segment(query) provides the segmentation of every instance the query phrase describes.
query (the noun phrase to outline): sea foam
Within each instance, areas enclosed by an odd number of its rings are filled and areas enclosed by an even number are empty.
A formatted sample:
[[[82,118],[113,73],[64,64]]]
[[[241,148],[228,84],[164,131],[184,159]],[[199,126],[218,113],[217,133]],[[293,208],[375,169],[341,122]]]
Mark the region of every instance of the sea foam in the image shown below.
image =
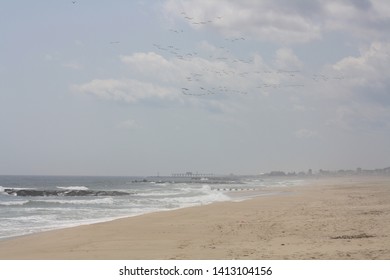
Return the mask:
[[[57,186],[58,189],[71,190],[89,190],[89,188],[85,186],[71,186],[63,187]]]

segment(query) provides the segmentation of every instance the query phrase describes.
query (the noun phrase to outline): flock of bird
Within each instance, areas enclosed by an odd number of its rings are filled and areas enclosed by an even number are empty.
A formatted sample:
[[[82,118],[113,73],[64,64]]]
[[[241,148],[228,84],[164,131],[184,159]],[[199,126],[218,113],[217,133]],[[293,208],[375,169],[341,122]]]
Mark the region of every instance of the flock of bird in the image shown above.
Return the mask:
[[[174,44],[166,45],[155,43],[153,45],[157,52],[164,53],[164,56],[168,55],[173,56],[177,59],[187,63],[194,63],[194,68],[198,72],[191,72],[185,76],[181,89],[181,94],[189,96],[199,96],[229,94],[239,94],[243,95],[261,90],[264,91],[287,88],[301,88],[305,86],[305,81],[310,80],[317,82],[327,82],[333,80],[340,80],[344,79],[344,75],[332,76],[324,74],[313,74],[308,80],[308,75],[297,69],[283,69],[259,68],[256,64],[254,58],[244,59],[233,56],[230,48],[233,43],[236,50],[247,41],[246,37],[242,37],[225,38],[226,45],[217,47],[210,53],[206,54],[191,50],[190,51],[182,49]],[[214,18],[199,20],[183,11],[180,14],[183,20],[190,25],[202,27],[208,25],[218,25],[223,19],[222,15]],[[182,36],[186,36],[186,32],[182,29],[169,29],[169,32]],[[111,41],[110,44],[119,44],[121,41]],[[78,2],[72,1],[73,5]],[[199,70],[199,65],[203,65],[200,69]],[[184,67],[187,69],[192,67]]]
[[[314,82],[327,82],[333,80],[340,80],[345,79],[343,75],[334,76],[323,74],[312,74],[311,76],[297,69],[263,69],[258,67],[253,58],[245,59],[234,57],[229,47],[229,43],[233,43],[236,49],[247,41],[245,37],[225,38],[225,40],[228,44],[218,47],[208,54],[201,54],[197,51],[183,49],[174,44],[169,45],[157,44],[152,44],[157,51],[169,55],[173,56],[177,59],[189,63],[194,63],[193,69],[197,69],[197,72],[191,72],[185,77],[181,91],[182,95],[193,96],[202,96],[222,94],[246,94],[261,90],[264,91],[287,88],[300,88],[305,87],[305,81],[310,80]],[[207,25],[218,24],[218,21],[222,21],[223,17],[219,16],[211,19],[206,19],[199,20],[183,11],[181,13],[182,19],[186,21],[190,25]],[[169,29],[169,31],[181,36],[185,36],[186,32],[182,29]],[[205,65],[200,68],[199,65]],[[203,63],[199,61],[203,59]]]
[[[195,20],[195,18],[190,16],[185,13],[187,12],[182,11],[180,14],[182,15],[184,20],[186,20],[189,24],[196,25],[204,25],[211,24],[215,21],[218,20],[222,20],[222,17],[220,16],[218,16],[212,19],[202,20]]]

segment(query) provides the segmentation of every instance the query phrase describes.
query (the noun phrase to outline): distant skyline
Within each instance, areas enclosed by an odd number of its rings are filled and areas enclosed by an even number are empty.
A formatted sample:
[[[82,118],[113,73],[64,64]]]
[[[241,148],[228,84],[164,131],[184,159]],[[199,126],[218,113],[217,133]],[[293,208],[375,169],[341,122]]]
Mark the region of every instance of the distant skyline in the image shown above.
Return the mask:
[[[390,2],[378,0],[331,0],[295,1],[283,0],[241,1],[171,0],[149,1],[3,1],[0,14],[0,175],[149,175],[191,172],[222,174],[259,174],[275,170],[292,171],[384,168],[390,166]]]

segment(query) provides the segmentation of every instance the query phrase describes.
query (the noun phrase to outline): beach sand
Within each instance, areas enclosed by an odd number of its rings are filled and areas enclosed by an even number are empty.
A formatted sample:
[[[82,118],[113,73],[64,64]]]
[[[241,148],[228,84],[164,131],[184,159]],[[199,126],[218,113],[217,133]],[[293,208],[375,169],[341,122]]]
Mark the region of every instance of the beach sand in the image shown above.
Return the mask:
[[[223,202],[202,206],[170,211],[154,213],[107,222],[47,232],[0,241],[0,259],[75,259],[247,259],[296,259],[300,260],[317,259],[390,259],[390,177],[378,178],[367,178],[353,177],[338,179],[314,179],[304,186],[281,188],[282,194],[275,196],[264,196],[240,202]]]

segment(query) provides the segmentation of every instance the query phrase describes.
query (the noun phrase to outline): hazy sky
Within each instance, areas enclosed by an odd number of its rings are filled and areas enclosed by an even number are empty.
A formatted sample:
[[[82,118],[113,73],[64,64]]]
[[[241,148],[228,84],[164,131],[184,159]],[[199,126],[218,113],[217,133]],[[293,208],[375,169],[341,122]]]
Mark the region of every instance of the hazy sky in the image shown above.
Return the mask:
[[[239,1],[181,0],[153,1],[105,0],[49,1],[1,0],[0,17],[0,174],[117,175],[166,175],[177,172],[191,172],[254,174],[273,170],[296,171],[311,169],[380,168],[390,166],[390,2],[381,0],[245,0]]]

